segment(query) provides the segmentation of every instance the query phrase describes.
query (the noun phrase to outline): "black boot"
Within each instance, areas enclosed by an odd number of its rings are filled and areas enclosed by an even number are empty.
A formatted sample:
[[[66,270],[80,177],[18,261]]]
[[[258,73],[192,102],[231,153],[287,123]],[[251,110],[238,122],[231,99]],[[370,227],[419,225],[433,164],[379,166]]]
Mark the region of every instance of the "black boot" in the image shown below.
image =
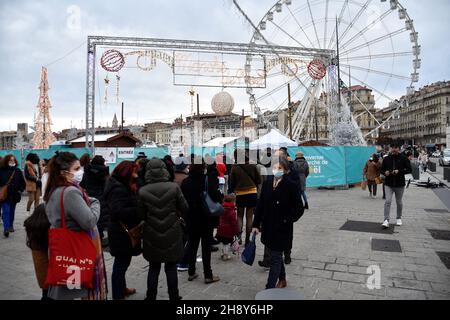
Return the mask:
[[[169,291],[169,300],[172,301],[177,301],[182,300],[182,298],[179,294],[179,293],[178,289],[176,292],[170,293]]]
[[[305,202],[304,208],[306,209],[310,209],[309,208],[308,202]]]

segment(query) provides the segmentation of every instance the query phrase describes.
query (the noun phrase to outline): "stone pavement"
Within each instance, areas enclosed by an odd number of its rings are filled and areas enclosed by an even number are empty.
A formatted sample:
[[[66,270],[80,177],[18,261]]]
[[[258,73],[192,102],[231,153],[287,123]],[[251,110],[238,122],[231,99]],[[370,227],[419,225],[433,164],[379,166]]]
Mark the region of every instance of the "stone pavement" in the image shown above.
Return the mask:
[[[376,199],[370,199],[367,192],[357,188],[346,190],[309,190],[310,208],[295,226],[292,263],[286,267],[288,287],[302,293],[306,299],[450,299],[450,273],[435,251],[450,252],[450,241],[433,239],[427,229],[450,230],[450,213],[440,212],[427,212],[423,209],[448,209],[431,190],[412,186],[405,192],[403,227],[395,227],[394,234],[375,234],[338,230],[347,220],[366,221],[381,223],[383,218],[383,201],[380,196]],[[256,264],[261,259],[263,247],[258,240],[256,261],[252,267],[245,265],[236,257],[223,263],[218,252],[212,254],[212,266],[214,273],[222,278],[220,282],[208,285],[204,284],[201,277],[191,282],[187,282],[187,272],[179,273],[180,294],[186,299],[206,300],[219,299],[252,300],[258,292],[264,289],[268,273]],[[40,299],[40,290],[36,282],[30,252],[25,245],[25,234],[22,225],[26,216],[24,200],[18,206],[15,226],[17,231],[7,239],[0,238],[0,299]],[[135,257],[127,274],[128,287],[136,287],[138,293],[129,299],[144,299],[148,266],[143,257]],[[371,251],[371,238],[379,239],[400,240],[402,253]],[[381,288],[370,290],[365,286],[368,279],[367,266],[378,265],[381,271]],[[161,269],[159,292],[159,299],[167,299],[165,272]],[[109,285],[113,258],[105,253]],[[198,273],[202,275],[202,264],[197,262]],[[392,204],[392,217],[395,218],[395,204]]]

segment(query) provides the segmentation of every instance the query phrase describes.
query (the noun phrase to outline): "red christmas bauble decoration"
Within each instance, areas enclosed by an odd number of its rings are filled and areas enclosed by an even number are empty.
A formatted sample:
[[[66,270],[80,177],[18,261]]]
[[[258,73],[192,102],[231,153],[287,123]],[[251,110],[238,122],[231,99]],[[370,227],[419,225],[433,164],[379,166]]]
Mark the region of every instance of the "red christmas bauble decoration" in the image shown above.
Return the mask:
[[[102,68],[110,72],[117,72],[121,70],[125,64],[125,59],[123,54],[117,50],[112,49],[103,53],[103,54],[100,61]]]
[[[313,59],[308,65],[307,70],[308,68],[308,72],[311,77],[316,80],[319,80],[325,77],[326,73],[326,68],[323,62],[319,59]]]

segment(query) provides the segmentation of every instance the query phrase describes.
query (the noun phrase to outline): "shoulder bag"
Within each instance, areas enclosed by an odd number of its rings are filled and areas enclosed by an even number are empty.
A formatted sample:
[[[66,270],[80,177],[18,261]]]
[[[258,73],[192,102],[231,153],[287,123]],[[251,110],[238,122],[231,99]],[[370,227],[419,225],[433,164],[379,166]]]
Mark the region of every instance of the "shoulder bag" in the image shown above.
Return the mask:
[[[127,234],[129,235],[131,242],[133,248],[140,247],[142,243],[143,233],[144,222],[142,220],[142,222],[133,228],[129,230],[127,228],[124,223],[120,222],[121,225]]]
[[[0,203],[6,201],[8,196],[8,187],[14,177],[15,173],[15,169],[14,171],[10,177],[8,181],[5,186],[0,187]]]
[[[205,212],[207,216],[214,217],[218,217],[224,214],[224,209],[220,203],[212,200],[208,192],[208,178],[206,175],[205,182],[205,189],[202,193],[202,201],[204,212]]]
[[[94,273],[96,264],[97,252],[96,248],[89,234],[85,231],[76,232],[67,228],[65,220],[64,202],[63,199],[65,188],[61,192],[60,202],[61,214],[61,228],[49,228],[49,256],[48,269],[46,281],[46,286],[66,286],[69,288],[79,288],[93,289]]]

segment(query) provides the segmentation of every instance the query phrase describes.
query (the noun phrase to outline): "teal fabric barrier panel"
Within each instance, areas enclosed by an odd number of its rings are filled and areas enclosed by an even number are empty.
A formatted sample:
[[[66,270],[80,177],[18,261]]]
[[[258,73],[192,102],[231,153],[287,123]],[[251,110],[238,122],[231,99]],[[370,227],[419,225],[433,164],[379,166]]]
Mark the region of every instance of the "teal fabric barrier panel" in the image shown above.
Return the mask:
[[[307,187],[333,186],[344,185],[346,184],[345,165],[345,153],[343,147],[289,147],[288,151],[291,158],[294,159],[297,152],[303,152],[304,155],[310,166],[310,174],[307,179]]]
[[[377,152],[375,147],[345,147],[346,169],[346,174],[347,184],[352,184],[359,183],[363,181],[363,170],[366,163],[370,156]]]
[[[92,154],[89,148],[74,148],[58,147],[54,147],[50,149],[34,149],[24,150],[24,159],[26,159],[27,155],[31,153],[34,153],[38,155],[41,160],[46,159],[50,159],[54,156],[56,151],[63,152],[70,152],[74,154],[79,158],[83,155],[87,153],[91,155],[92,157]]]

